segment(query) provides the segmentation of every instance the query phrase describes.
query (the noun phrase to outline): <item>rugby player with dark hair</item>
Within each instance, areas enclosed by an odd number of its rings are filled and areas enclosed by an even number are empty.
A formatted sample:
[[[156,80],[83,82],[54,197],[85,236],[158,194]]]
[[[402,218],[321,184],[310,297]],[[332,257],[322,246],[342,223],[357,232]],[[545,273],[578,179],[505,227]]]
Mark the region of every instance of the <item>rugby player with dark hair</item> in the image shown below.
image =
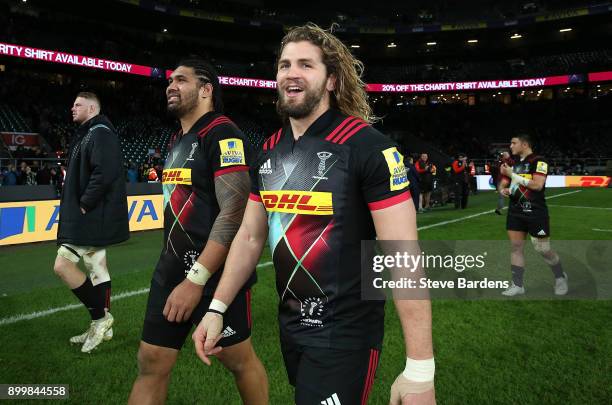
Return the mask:
[[[211,302],[214,291],[221,275],[229,248],[240,225],[250,190],[249,168],[251,153],[247,139],[237,126],[222,113],[223,107],[218,76],[212,67],[201,59],[182,60],[169,78],[166,94],[168,111],[180,121],[181,129],[171,140],[162,178],[164,197],[164,244],[151,283],[138,357],[139,372],[128,402],[135,405],[163,403],[166,399],[170,375],[179,353],[194,324],[200,321]],[[266,373],[251,344],[250,288],[256,282],[253,272],[236,293],[236,298],[227,309],[219,342],[225,350],[216,356],[233,375],[244,404],[268,404],[268,390]]]
[[[513,296],[525,294],[523,279],[525,269],[524,248],[525,240],[528,234],[534,247],[551,269],[554,275],[554,295],[565,295],[568,291],[568,275],[563,271],[558,254],[550,246],[550,237],[549,216],[545,198],[545,185],[548,172],[548,164],[543,157],[535,154],[532,149],[532,140],[528,134],[519,134],[511,139],[510,147],[512,154],[518,158],[512,167],[505,163],[500,167],[501,179],[498,186],[499,192],[510,198],[506,227],[512,248],[511,255],[511,262],[512,284],[502,294],[506,296]]]
[[[296,405],[329,404],[366,404],[377,371],[384,330],[384,301],[361,300],[361,242],[366,239],[417,241],[415,206],[410,200],[406,169],[396,144],[369,124],[375,120],[361,78],[363,66],[336,36],[311,23],[290,30],[282,40],[277,61],[277,110],[285,124],[265,142],[253,172],[251,192],[242,224],[230,249],[224,273],[208,312],[193,335],[198,355],[207,364],[209,355],[223,352],[217,345],[226,315],[226,309],[251,275],[268,239],[273,257],[279,300],[279,320],[281,349],[289,381],[295,388]],[[431,309],[429,300],[398,300],[394,301],[403,329],[407,359],[405,369],[392,385],[391,402],[410,401],[421,404],[435,404],[434,365],[431,331]]]

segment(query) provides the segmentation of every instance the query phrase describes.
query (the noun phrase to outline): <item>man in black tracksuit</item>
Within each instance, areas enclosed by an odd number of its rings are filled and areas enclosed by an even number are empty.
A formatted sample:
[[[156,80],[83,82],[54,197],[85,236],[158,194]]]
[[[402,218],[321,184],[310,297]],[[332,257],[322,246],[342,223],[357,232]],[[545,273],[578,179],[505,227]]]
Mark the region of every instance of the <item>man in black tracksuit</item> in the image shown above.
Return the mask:
[[[110,277],[106,264],[106,246],[125,241],[129,238],[129,229],[126,191],[121,152],[115,128],[105,116],[100,114],[100,101],[94,93],[80,92],[77,97],[72,108],[73,121],[80,124],[71,143],[68,156],[68,166],[60,204],[60,216],[57,239],[59,248],[54,267],[56,273],[73,292],[89,311],[92,321],[90,327],[86,332],[71,338],[69,342],[83,344],[81,351],[89,353],[103,341],[112,338],[113,316],[109,313],[111,284]],[[89,277],[79,270],[78,264],[82,257]]]
[[[465,209],[467,206],[469,191],[469,176],[466,163],[467,159],[464,154],[460,153],[457,158],[452,164],[452,176],[454,187],[454,191],[455,209],[460,208]]]

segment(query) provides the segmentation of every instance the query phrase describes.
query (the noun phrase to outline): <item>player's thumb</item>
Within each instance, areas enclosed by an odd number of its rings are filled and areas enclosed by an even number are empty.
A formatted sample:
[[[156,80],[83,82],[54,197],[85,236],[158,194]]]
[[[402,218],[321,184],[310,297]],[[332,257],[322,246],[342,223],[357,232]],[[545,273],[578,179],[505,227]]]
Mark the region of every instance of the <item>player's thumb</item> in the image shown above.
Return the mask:
[[[220,335],[221,329],[219,326],[218,328],[214,319],[213,321],[204,325],[202,339],[204,339],[204,348],[206,353],[212,350],[220,339],[221,337]]]
[[[391,387],[390,405],[401,405],[401,396],[400,391],[395,382]]]

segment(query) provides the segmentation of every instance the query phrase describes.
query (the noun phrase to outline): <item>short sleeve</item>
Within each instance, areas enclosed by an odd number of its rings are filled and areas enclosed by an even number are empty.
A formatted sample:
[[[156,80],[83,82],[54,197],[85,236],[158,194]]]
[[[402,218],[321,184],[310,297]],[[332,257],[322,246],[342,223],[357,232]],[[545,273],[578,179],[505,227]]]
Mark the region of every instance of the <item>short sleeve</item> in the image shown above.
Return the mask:
[[[260,149],[256,151],[256,156],[254,160],[250,170],[251,186],[251,190],[250,194],[249,199],[258,202],[262,202],[260,195],[259,182],[260,170],[266,170],[265,164],[265,160],[266,153]],[[269,166],[269,160],[267,164]]]
[[[535,163],[535,167],[533,173],[534,177],[536,175],[540,175],[547,176],[548,172],[548,164],[544,159],[540,158],[538,159],[537,159]]]
[[[362,182],[361,186],[363,195],[371,211],[386,208],[407,200],[411,198],[410,194],[408,190],[409,182],[406,168],[402,156],[395,145],[389,143],[369,148],[363,148],[359,169]]]
[[[217,126],[206,137],[207,149],[206,154],[215,177],[228,173],[240,171],[248,171],[252,157],[251,146],[239,129],[233,125],[227,124]]]

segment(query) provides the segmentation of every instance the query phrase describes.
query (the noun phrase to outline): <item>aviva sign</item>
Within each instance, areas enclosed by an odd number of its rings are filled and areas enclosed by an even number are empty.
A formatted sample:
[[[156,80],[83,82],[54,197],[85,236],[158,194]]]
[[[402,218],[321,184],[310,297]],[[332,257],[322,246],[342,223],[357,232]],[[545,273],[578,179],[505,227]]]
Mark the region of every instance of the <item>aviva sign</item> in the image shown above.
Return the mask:
[[[57,226],[59,222],[59,199],[49,201],[16,202],[6,203],[0,203],[0,245],[8,245],[55,240],[57,233]],[[128,213],[131,231],[158,229],[163,227],[163,195],[148,195],[146,196],[128,196]]]

